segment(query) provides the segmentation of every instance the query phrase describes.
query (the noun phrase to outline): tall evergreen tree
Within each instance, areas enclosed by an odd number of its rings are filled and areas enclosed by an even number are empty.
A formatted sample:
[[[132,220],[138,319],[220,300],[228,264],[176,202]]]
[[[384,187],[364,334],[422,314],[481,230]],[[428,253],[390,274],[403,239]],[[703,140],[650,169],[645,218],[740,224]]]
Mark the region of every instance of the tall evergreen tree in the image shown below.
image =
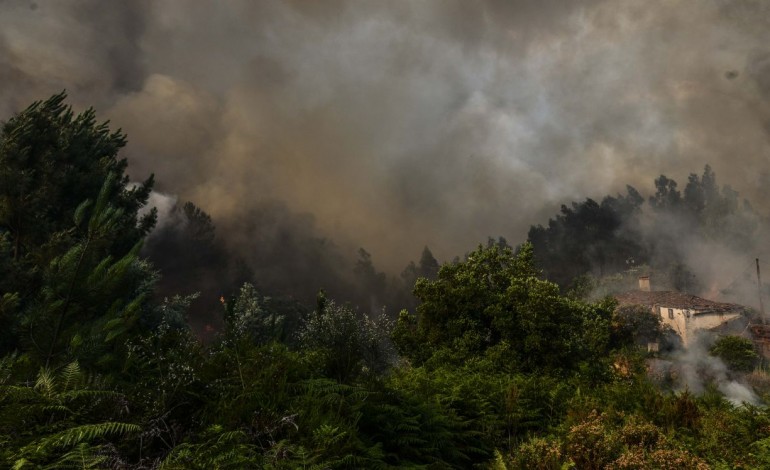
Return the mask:
[[[421,255],[418,273],[419,277],[423,277],[429,279],[435,279],[438,273],[439,267],[440,267],[438,262],[430,250],[427,246],[425,246]]]
[[[677,183],[672,179],[667,178],[664,174],[655,180],[656,194],[649,198],[649,202],[653,209],[663,210],[668,209],[668,210],[677,209],[681,203],[681,194],[679,190],[677,190]]]
[[[0,232],[6,232],[11,240],[11,250],[14,260],[18,261],[29,255],[33,256],[48,243],[51,235],[69,228],[76,209],[85,198],[96,199],[108,174],[116,175],[119,183],[110,189],[109,199],[114,206],[123,211],[119,236],[113,241],[114,249],[124,254],[153,227],[156,215],[153,211],[138,217],[138,211],[146,203],[153,184],[152,176],[142,184],[128,189],[129,177],[124,173],[128,162],[117,154],[126,145],[126,136],[119,131],[111,132],[106,122],[98,125],[92,108],[76,116],[70,107],[63,103],[67,95],[63,92],[44,101],[35,103],[3,124],[0,136]]]
[[[124,273],[138,267],[136,256],[137,245],[153,226],[156,218],[154,209],[140,216],[140,210],[146,203],[153,184],[153,177],[141,184],[129,188],[129,178],[125,173],[127,162],[117,154],[127,141],[121,131],[111,132],[107,123],[98,124],[92,109],[77,115],[64,102],[67,94],[61,93],[43,101],[35,103],[3,124],[0,133],[0,265],[4,268],[0,273],[0,325],[8,334],[0,349],[6,351],[19,348],[23,343],[37,351],[39,357],[46,363],[62,349],[62,328],[76,316],[77,304],[94,311],[102,307],[101,316],[115,314],[110,304],[104,304],[111,293],[104,290],[104,301],[85,306],[95,299],[77,295],[77,291],[94,287],[82,283],[109,282],[88,270],[99,268],[100,275]],[[31,333],[39,328],[51,329],[44,340],[42,336],[16,335],[22,330]],[[143,277],[149,281],[148,268],[141,268]],[[114,289],[123,289],[115,279]],[[56,315],[63,319],[61,326]]]
[[[137,258],[140,243],[122,257],[116,257],[110,252],[113,241],[120,236],[124,211],[111,205],[109,199],[116,183],[115,176],[108,176],[95,203],[88,201],[81,204],[75,213],[73,231],[74,244],[43,268],[42,287],[20,311],[19,329],[26,350],[46,366],[79,358],[89,365],[108,365],[113,358],[112,354],[122,346],[115,340],[126,334],[141,317],[144,303],[151,291],[155,276],[149,265]]]

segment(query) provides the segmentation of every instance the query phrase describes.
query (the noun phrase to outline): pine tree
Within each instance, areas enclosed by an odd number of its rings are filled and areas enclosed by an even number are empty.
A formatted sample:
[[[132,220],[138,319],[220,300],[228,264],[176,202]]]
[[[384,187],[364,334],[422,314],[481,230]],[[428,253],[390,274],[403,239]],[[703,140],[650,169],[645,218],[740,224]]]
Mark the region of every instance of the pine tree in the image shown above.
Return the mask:
[[[125,158],[118,158],[118,152],[127,143],[121,131],[110,132],[107,123],[97,124],[92,108],[77,116],[64,102],[67,94],[61,93],[47,100],[35,103],[3,124],[0,133],[0,269],[0,325],[5,331],[16,332],[22,315],[42,320],[55,312],[41,313],[52,302],[61,302],[56,308],[63,318],[73,317],[73,301],[83,303],[75,294],[76,283],[86,279],[88,272],[82,264],[92,262],[94,256],[110,257],[110,261],[100,267],[105,274],[114,260],[122,260],[111,270],[113,274],[135,268],[136,245],[154,225],[156,216],[154,209],[141,216],[138,212],[146,203],[153,184],[153,177],[129,189]],[[84,223],[89,207],[81,205],[85,199],[101,204],[103,220]],[[0,353],[20,348],[16,335],[8,335],[0,345]],[[35,349],[44,350],[51,344],[41,345],[38,340],[48,341],[27,336],[25,342],[39,342]],[[108,221],[110,234],[96,234],[96,229],[104,231]],[[60,331],[50,337],[58,344]],[[57,280],[65,283],[52,289]],[[101,314],[111,314],[109,306]],[[64,278],[71,280],[71,288]],[[28,324],[31,329],[41,327]],[[53,350],[42,355],[51,356]]]
[[[128,162],[123,158],[118,158],[118,152],[127,142],[121,131],[109,132],[108,123],[97,124],[94,110],[90,109],[76,116],[70,107],[63,104],[67,94],[63,92],[43,102],[37,102],[3,124],[0,136],[0,230],[8,233],[11,237],[13,258],[18,260],[44,246],[51,235],[69,227],[76,209],[85,198],[96,199],[108,174],[115,174],[120,184],[110,188],[110,201],[123,212],[121,219],[122,231],[113,243],[115,248],[124,254],[154,226],[155,214],[149,213],[137,218],[138,211],[147,201],[153,182],[153,177],[132,189],[127,188],[128,176],[124,174]]]
[[[122,257],[115,257],[111,252],[112,244],[122,230],[123,210],[112,205],[109,199],[117,183],[115,175],[109,175],[94,205],[87,200],[76,209],[73,227],[66,232],[74,234],[72,246],[44,267],[41,288],[20,313],[19,324],[26,351],[46,367],[80,358],[85,364],[106,366],[115,359],[114,355],[122,346],[117,339],[124,336],[137,322],[142,314],[144,304],[151,290],[155,276],[148,264],[138,259],[139,243]]]

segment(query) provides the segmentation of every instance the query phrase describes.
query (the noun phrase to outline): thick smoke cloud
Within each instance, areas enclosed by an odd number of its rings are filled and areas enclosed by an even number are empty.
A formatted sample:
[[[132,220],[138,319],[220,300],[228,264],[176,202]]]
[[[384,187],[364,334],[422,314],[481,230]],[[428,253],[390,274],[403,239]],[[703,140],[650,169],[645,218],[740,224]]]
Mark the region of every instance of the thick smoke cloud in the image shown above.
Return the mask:
[[[128,133],[130,170],[137,180],[155,171],[161,191],[194,201],[212,215],[225,238],[236,232],[243,217],[276,200],[293,212],[312,215],[315,228],[342,246],[365,245],[378,265],[399,270],[427,244],[441,260],[463,252],[491,234],[522,241],[530,224],[544,222],[564,202],[622,191],[627,183],[644,189],[661,172],[682,182],[709,162],[723,183],[731,184],[766,215],[770,184],[770,8],[764,1],[594,1],[256,2],[249,0],[222,2],[65,0],[54,2],[0,1],[0,113],[4,118],[31,102],[66,88],[76,106],[92,106]]]

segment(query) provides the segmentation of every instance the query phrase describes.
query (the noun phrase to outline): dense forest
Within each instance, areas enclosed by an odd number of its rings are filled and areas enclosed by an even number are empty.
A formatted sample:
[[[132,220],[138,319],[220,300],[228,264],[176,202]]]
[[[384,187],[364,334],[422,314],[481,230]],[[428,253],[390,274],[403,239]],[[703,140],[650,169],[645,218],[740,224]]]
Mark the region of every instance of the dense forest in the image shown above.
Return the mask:
[[[770,380],[750,342],[736,337],[717,338],[702,355],[721,367],[718,374],[701,365],[702,387],[690,390],[674,377],[649,374],[650,357],[638,345],[670,335],[650,311],[618,307],[611,298],[597,294],[617,277],[646,264],[674,289],[698,291],[679,228],[685,226],[702,238],[737,250],[750,246],[764,222],[730,187],[718,188],[712,169],[691,176],[682,196],[675,182],[661,175],[648,202],[631,186],[625,195],[567,205],[546,227],[532,227],[527,241],[513,248],[503,239],[490,239],[454,261],[440,264],[428,248],[397,277],[380,272],[364,248],[349,268],[332,242],[312,232],[260,233],[259,222],[266,217],[283,217],[297,227],[297,218],[278,206],[253,215],[253,251],[239,254],[219,239],[210,215],[190,201],[178,204],[163,225],[148,204],[154,180],[131,184],[121,155],[127,137],[98,121],[93,110],[75,114],[61,94],[35,104],[3,123],[0,149],[0,460],[6,468],[268,468],[344,468],[643,469],[769,468],[770,464],[770,413],[765,405]],[[727,399],[719,381],[725,378],[752,386],[752,400]]]

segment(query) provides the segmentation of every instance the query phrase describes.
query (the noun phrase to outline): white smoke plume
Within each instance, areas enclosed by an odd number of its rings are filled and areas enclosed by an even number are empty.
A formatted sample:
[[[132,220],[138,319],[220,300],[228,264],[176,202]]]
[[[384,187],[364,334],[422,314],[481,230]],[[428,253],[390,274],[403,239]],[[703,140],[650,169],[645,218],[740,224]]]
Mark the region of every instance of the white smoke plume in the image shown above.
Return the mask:
[[[161,193],[156,191],[152,191],[149,196],[147,205],[140,210],[140,216],[152,208],[157,209],[157,221],[153,232],[150,233],[150,236],[169,226],[182,223],[176,210],[178,200],[177,196],[168,194]]]
[[[761,401],[748,384],[736,374],[730,371],[720,358],[709,355],[709,338],[705,336],[699,336],[688,348],[677,351],[672,357],[676,371],[677,379],[676,384],[679,390],[688,390],[695,394],[703,393],[708,383],[714,384],[720,393],[724,395],[726,399],[736,406],[746,403],[754,405],[760,405]]]

